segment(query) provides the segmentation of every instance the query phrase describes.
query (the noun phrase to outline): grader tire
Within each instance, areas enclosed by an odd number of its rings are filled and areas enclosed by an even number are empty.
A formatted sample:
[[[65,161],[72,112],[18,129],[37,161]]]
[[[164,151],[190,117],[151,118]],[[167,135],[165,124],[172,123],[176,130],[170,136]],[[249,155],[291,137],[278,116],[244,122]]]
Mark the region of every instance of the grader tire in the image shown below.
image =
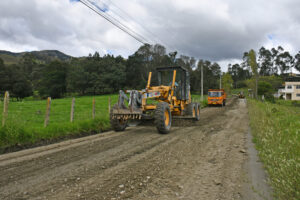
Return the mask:
[[[111,110],[110,119],[110,123],[113,130],[117,132],[122,131],[124,131],[126,129],[127,125],[127,122],[129,121],[122,119],[112,118],[112,110],[117,109],[118,107],[116,103]]]
[[[171,128],[172,121],[172,117],[170,109],[169,104],[165,102],[159,102],[157,105],[154,115],[155,121],[154,120],[157,129],[159,133],[164,134],[170,133],[169,132]]]
[[[186,112],[185,114],[189,116],[191,116],[195,118],[196,118],[196,114],[197,112],[196,107],[196,103],[191,103],[187,105]]]
[[[200,119],[200,104],[199,103],[195,103],[196,113],[196,121],[199,121]]]

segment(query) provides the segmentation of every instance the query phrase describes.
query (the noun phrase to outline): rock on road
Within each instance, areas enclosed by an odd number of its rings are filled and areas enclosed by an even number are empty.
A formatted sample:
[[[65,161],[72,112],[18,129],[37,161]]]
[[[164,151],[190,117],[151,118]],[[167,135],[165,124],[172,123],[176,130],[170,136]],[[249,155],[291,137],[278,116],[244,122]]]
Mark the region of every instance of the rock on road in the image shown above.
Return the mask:
[[[123,132],[110,132],[66,141],[54,144],[7,154],[0,156],[0,199],[132,199],[218,199],[243,199],[242,188],[244,180],[244,164],[247,159],[246,141],[248,129],[248,117],[246,103],[235,99],[230,101],[226,107],[216,107],[201,109],[201,120],[184,127],[173,127],[170,133],[166,135],[159,135],[154,126],[146,126],[130,127]]]

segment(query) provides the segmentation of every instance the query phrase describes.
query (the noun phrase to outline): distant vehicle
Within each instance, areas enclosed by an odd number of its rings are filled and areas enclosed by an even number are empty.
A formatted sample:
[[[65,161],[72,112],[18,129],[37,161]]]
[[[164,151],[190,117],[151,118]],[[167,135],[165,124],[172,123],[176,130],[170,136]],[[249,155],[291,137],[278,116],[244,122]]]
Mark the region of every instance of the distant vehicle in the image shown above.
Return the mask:
[[[225,91],[223,90],[225,89],[209,89],[208,92],[208,104],[209,106],[214,105],[218,105],[225,106],[226,104],[226,100],[227,96]]]
[[[241,91],[238,96],[240,98],[245,98],[244,92],[242,91]]]

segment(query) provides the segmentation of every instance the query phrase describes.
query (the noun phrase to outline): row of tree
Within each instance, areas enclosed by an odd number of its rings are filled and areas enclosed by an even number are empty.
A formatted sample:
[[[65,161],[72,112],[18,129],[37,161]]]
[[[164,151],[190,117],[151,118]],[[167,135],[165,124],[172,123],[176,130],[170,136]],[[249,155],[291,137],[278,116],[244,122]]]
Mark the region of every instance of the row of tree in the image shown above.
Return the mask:
[[[276,48],[266,49],[265,47],[261,47],[258,52],[254,52],[257,65],[257,74],[260,76],[279,76],[284,77],[288,72],[292,72],[293,69],[300,72],[300,52],[293,56],[281,46],[279,46]],[[232,64],[234,65],[228,64],[228,71],[231,75],[234,82],[233,86],[236,88],[245,87],[245,80],[249,79],[254,73],[249,64],[250,51],[243,54],[243,59],[242,63]]]
[[[165,47],[158,45],[143,45],[132,55],[126,59],[120,56],[115,57],[111,55],[100,56],[98,51],[88,57],[72,58],[68,60],[58,60],[50,62],[42,62],[33,55],[29,53],[24,55],[18,64],[5,65],[0,58],[0,94],[7,90],[14,96],[18,98],[23,98],[33,95],[43,98],[49,96],[55,98],[59,98],[68,95],[94,95],[114,93],[121,89],[141,89],[145,87],[147,80],[149,71],[155,72],[156,67],[183,66],[189,71],[191,79],[191,91],[195,93],[200,93],[201,87],[201,68],[203,68],[204,80],[204,93],[211,88],[218,88],[219,84],[220,76],[224,76],[223,85],[236,88],[246,87],[247,80],[251,78],[256,73],[251,69],[249,61],[251,56],[247,51],[243,56],[243,62],[239,64],[228,65],[228,73],[222,74],[220,66],[216,63],[205,60],[196,60],[195,58],[182,55],[178,56],[177,52],[167,53]],[[279,76],[280,71],[282,75],[293,68],[300,71],[300,52],[293,57],[290,53],[279,46],[277,49],[273,48],[270,51],[262,46],[258,52],[257,67],[257,75],[264,76]],[[157,77],[154,73],[152,84],[157,84]]]
[[[47,63],[46,61],[42,63],[31,54],[25,54],[18,64],[10,65],[6,65],[0,59],[0,94],[7,90],[15,97],[22,98],[33,95],[43,98],[49,96],[55,98],[59,98],[68,95],[94,95],[114,93],[121,89],[140,89],[145,88],[149,71],[154,72],[157,67],[183,66],[190,72],[191,78],[191,90],[194,92],[200,92],[200,78],[201,73],[200,69],[202,65],[205,76],[204,84],[206,92],[210,87],[217,88],[221,70],[219,64],[203,60],[197,61],[195,58],[181,55],[179,56],[174,52],[167,54],[165,47],[158,45],[143,45],[132,55],[125,59],[120,56],[115,57],[111,55],[100,56],[98,51],[88,57],[74,58],[66,61],[58,60]],[[154,73],[152,84],[157,84],[157,77]]]

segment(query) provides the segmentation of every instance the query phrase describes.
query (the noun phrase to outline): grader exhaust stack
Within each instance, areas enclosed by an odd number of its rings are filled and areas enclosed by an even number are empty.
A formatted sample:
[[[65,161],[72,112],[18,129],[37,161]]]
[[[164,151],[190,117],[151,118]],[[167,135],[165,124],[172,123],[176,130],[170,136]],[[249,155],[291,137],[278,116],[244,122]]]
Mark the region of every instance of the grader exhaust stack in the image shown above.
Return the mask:
[[[158,86],[151,86],[152,72],[149,73],[148,80],[146,88],[140,91],[136,90],[129,90],[125,93],[129,93],[129,97],[120,89],[118,103],[113,106],[110,113],[110,120],[112,127],[115,131],[123,131],[127,126],[129,120],[155,119],[153,120],[159,133],[165,134],[170,131],[172,123],[172,119],[177,117],[198,120],[200,119],[200,104],[191,102],[190,85],[189,73],[184,67],[169,67],[165,68],[157,68],[158,76]],[[147,100],[151,99],[154,100],[151,104],[147,104]],[[128,102],[128,106],[126,106],[126,102]]]

